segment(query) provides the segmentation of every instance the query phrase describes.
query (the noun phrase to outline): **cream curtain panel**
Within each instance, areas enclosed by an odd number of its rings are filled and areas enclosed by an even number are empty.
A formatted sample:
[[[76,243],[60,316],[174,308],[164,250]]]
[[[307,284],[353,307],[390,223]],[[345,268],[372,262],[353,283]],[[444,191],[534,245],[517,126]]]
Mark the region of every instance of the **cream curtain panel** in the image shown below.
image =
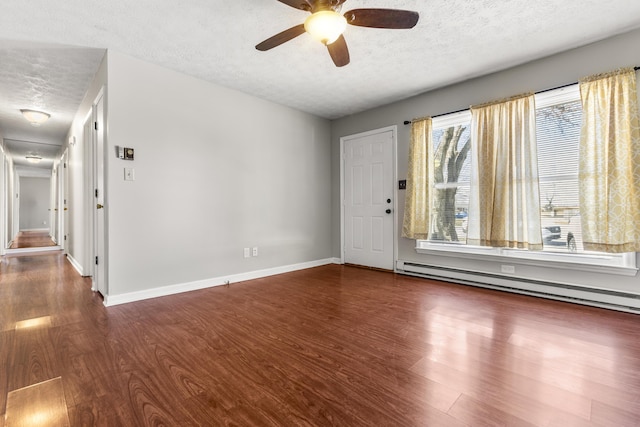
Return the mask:
[[[432,124],[431,118],[413,120],[411,127],[411,137],[409,151],[409,162],[402,236],[411,239],[429,239],[430,213],[432,205],[433,159]]]
[[[640,135],[638,115],[638,96],[636,88],[636,78],[634,69],[624,69],[611,73],[589,77],[580,81],[580,88],[583,110],[579,159],[579,184],[581,221],[584,249],[613,253],[640,251]]]
[[[543,249],[541,228],[536,135],[535,102],[533,93],[500,102],[472,107],[472,135],[471,182],[467,244],[474,245],[539,250]]]

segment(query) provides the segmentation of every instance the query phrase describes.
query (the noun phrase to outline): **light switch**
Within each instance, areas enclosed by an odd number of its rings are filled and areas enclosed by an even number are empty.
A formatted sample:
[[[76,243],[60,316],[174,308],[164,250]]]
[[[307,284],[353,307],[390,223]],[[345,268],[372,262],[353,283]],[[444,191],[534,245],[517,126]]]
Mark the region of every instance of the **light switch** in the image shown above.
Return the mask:
[[[125,181],[134,181],[135,179],[135,173],[134,168],[124,168],[124,177]]]

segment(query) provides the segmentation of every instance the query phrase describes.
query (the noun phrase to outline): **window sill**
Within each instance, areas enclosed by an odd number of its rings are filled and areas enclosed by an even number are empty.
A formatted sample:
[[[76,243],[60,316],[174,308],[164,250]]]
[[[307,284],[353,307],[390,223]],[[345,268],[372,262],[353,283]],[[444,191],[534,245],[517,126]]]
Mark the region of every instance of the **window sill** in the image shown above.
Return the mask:
[[[415,249],[417,253],[428,255],[472,259],[491,262],[516,264],[528,266],[579,271],[585,271],[603,274],[610,274],[626,276],[635,276],[639,270],[635,266],[635,253],[624,254],[620,257],[615,257],[598,254],[592,254],[581,255],[557,253],[541,252],[524,252],[515,250],[494,248],[465,246],[452,244],[443,244],[418,241]]]

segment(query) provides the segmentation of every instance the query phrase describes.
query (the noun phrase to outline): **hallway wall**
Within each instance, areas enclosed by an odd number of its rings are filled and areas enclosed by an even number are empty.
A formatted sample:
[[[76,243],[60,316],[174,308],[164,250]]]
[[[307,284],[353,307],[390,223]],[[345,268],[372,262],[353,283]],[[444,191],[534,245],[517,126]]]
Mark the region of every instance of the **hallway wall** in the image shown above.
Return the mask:
[[[20,206],[20,231],[42,229],[49,229],[51,181],[51,178],[31,177],[20,177],[20,196],[19,200]]]
[[[107,163],[108,267],[109,297],[168,286],[224,278],[234,275],[330,259],[331,252],[330,121],[194,78],[114,52],[108,51]],[[116,158],[116,146],[134,148],[136,160],[128,161]],[[243,252],[246,247],[258,247],[258,256],[245,258]],[[125,181],[125,168],[134,168],[135,181]]]

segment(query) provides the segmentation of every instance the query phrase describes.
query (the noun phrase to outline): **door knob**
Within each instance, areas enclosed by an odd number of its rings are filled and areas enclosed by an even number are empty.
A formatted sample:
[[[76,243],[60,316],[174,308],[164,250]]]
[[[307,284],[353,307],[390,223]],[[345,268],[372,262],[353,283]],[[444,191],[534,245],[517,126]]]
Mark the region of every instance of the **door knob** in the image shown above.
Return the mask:
[[[389,197],[387,200],[388,205],[389,204],[391,203],[391,199]]]
[[[97,204],[96,207],[98,209],[102,209],[104,206],[101,204]]]
[[[386,212],[388,214],[392,213],[391,212],[391,209],[386,209],[385,213]]]

